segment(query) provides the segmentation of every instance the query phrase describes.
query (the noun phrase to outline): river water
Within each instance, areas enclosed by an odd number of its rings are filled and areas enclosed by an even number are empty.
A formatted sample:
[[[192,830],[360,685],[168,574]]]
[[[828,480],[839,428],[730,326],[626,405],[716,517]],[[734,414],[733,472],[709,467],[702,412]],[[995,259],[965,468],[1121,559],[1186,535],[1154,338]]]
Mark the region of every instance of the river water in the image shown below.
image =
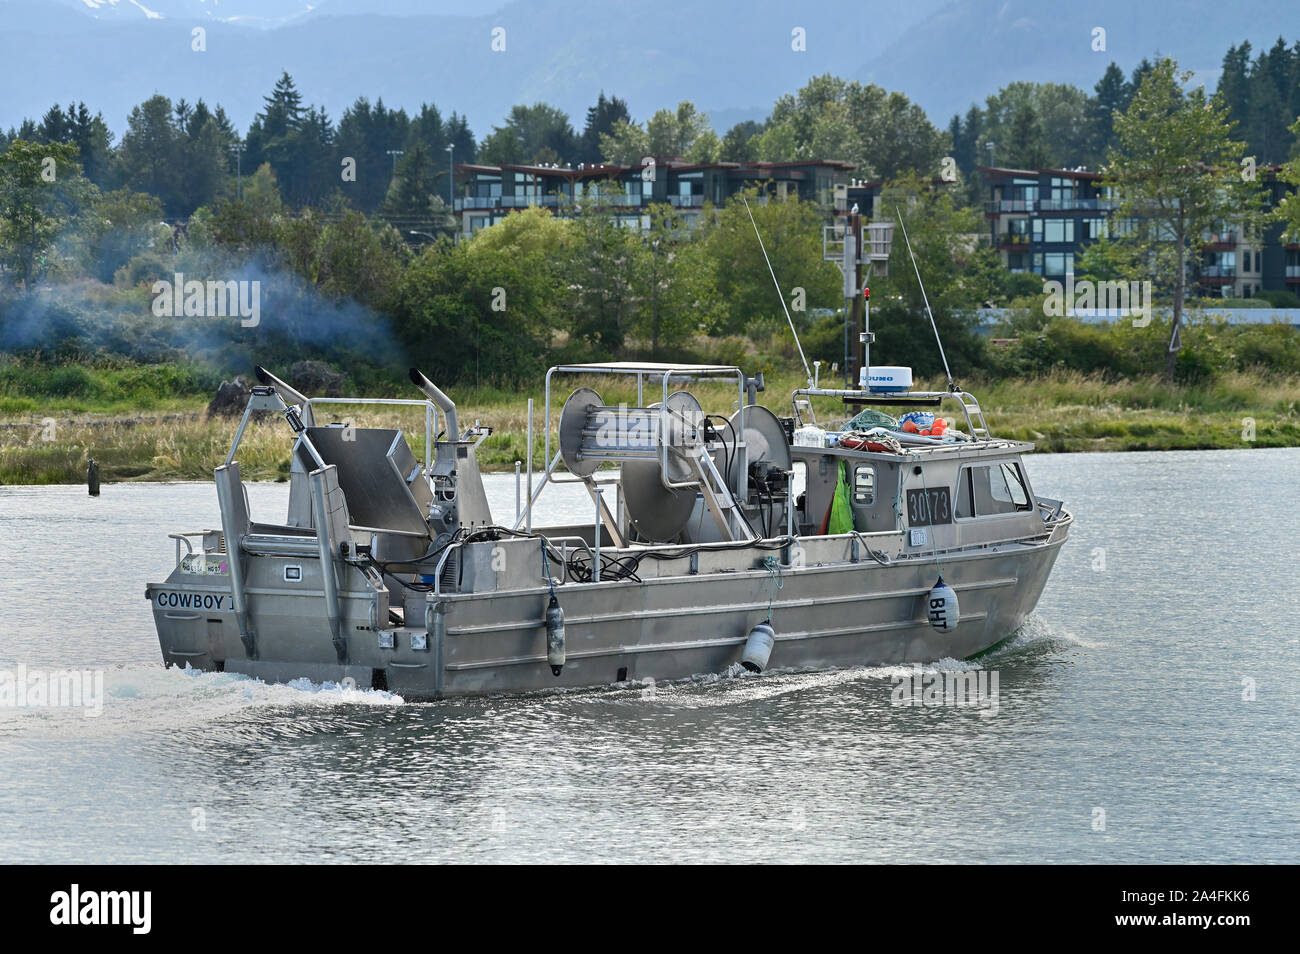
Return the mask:
[[[0,487],[0,674],[86,667],[104,672],[102,711],[0,705],[0,857],[9,862],[562,861],[1296,862],[1300,843],[1300,605],[1294,573],[1300,449],[1039,456],[1028,461],[1035,490],[1064,500],[1078,518],[1036,613],[1011,642],[981,662],[999,678],[998,709],[892,706],[896,670],[862,669],[818,673],[710,674],[672,685],[414,704],[386,693],[306,684],[272,686],[234,675],[163,670],[143,586],[164,578],[175,558],[168,532],[218,526],[215,495],[209,484],[109,485],[96,500],[77,487]],[[280,520],[288,486],[269,484],[249,488],[255,519]],[[514,512],[514,477],[486,478],[498,520]],[[550,496],[556,514],[587,515],[589,500]],[[930,671],[973,667],[946,660]]]

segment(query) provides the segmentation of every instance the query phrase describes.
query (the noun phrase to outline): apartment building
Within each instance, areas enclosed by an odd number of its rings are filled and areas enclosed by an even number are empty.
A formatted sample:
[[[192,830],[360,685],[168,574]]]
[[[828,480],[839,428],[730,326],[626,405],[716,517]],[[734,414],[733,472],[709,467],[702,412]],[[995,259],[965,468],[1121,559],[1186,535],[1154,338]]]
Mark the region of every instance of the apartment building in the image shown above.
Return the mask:
[[[1076,259],[1091,242],[1124,226],[1113,217],[1116,205],[1100,174],[1082,169],[1016,169],[988,167],[978,169],[986,190],[985,213],[990,244],[1000,253],[1004,265],[1011,271],[1039,274],[1046,280],[1062,281],[1074,272]],[[1193,276],[1203,295],[1230,298],[1252,298],[1262,290],[1288,289],[1300,293],[1300,246],[1282,244],[1279,226],[1271,226],[1258,235],[1246,233],[1235,223],[1222,222],[1205,235],[1202,259],[1193,265]],[[1277,167],[1262,170],[1271,206],[1287,193],[1287,186],[1276,178]]]
[[[456,195],[453,207],[461,235],[469,235],[495,223],[514,210],[534,206],[553,209],[559,215],[572,214],[577,202],[588,201],[607,207],[623,226],[645,229],[649,227],[649,207],[653,202],[678,207],[688,224],[698,217],[706,203],[719,205],[744,188],[758,187],[764,195],[783,198],[791,195],[829,207],[834,203],[838,188],[842,195],[854,164],[835,160],[820,160],[794,163],[718,163],[696,164],[669,158],[632,166],[610,165],[507,165],[455,164]]]

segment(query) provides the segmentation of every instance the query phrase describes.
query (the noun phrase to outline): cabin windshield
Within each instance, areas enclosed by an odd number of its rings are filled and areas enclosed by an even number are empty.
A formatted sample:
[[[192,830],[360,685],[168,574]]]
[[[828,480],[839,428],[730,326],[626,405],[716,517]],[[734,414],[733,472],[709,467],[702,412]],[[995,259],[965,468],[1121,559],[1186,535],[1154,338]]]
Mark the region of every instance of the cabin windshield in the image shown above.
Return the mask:
[[[1015,513],[1032,509],[1027,488],[1019,464],[1012,461],[994,461],[964,466],[960,471],[956,511],[957,518],[992,516]]]

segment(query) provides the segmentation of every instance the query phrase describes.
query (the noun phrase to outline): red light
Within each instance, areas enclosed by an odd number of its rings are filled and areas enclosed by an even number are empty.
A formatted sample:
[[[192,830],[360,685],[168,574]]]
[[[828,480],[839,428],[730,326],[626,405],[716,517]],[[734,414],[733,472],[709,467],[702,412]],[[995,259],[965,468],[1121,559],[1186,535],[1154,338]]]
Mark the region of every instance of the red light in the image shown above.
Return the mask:
[[[869,287],[864,287],[863,296],[865,300],[869,300],[870,296],[870,292]]]

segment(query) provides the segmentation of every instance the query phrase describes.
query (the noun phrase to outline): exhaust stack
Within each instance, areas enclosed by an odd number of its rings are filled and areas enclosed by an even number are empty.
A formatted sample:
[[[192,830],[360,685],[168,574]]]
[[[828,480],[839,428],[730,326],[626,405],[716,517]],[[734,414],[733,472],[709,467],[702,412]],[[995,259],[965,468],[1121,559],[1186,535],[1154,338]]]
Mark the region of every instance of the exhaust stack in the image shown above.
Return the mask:
[[[413,383],[424,392],[435,405],[445,414],[447,421],[447,432],[451,441],[456,442],[460,440],[460,433],[458,428],[456,407],[453,401],[433,383],[418,368],[411,368],[409,374]]]

